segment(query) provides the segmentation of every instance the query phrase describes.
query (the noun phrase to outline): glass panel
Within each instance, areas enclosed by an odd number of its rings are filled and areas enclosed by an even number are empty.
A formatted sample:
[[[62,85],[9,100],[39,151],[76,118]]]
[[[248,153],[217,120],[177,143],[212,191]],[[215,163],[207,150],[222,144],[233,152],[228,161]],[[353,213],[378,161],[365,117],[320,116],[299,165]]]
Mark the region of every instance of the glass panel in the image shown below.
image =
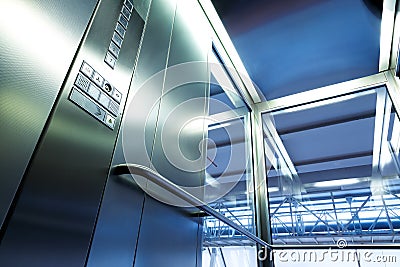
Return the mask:
[[[234,229],[220,221],[212,217],[206,217],[204,222],[203,233],[202,264],[203,267],[225,267],[227,266],[232,267],[253,266],[257,266],[257,248],[254,242],[238,232]]]
[[[210,81],[210,98],[209,115],[211,115],[238,108],[246,106],[243,100],[235,83],[234,83],[226,70],[226,68],[220,60],[218,56],[216,51],[213,49],[209,57]]]
[[[392,108],[392,104],[385,87],[381,87],[353,94],[282,110],[263,115],[264,124],[266,161],[273,244],[334,244],[343,240],[348,243],[359,244],[371,243],[376,244],[400,242],[396,235],[400,230],[400,223],[399,134],[399,120]]]
[[[249,141],[246,137],[245,123],[248,121],[243,118],[239,118],[209,126],[208,139],[212,140],[208,146],[207,157],[208,163],[206,171],[207,175],[206,182],[209,186],[205,188],[205,194],[209,205],[219,212],[227,217],[237,224],[245,228],[250,232],[255,233],[254,212],[253,203],[254,195],[249,160]]]
[[[318,1],[270,0],[266,1],[258,0],[212,0],[220,17],[232,40],[235,47],[251,78],[261,90],[265,97],[269,100],[340,82],[378,73],[380,46],[380,34],[382,7],[382,1],[368,0]]]
[[[210,81],[209,120],[206,165],[206,185],[204,190],[205,200],[211,207],[238,225],[255,234],[254,201],[250,154],[250,141],[249,120],[247,115],[243,116],[243,107],[247,108],[235,85],[224,67],[214,49],[209,59]],[[253,241],[249,240],[246,236],[213,217],[207,215],[204,219],[202,266],[210,266],[214,267],[221,266],[256,266],[257,249]]]

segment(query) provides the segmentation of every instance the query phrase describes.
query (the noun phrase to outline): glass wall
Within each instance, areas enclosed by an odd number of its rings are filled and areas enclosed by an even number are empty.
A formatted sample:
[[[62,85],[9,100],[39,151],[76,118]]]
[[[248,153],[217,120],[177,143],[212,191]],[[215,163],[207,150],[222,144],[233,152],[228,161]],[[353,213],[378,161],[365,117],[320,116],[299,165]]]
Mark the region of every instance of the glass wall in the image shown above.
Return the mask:
[[[214,218],[208,218],[204,223],[202,258],[202,267],[234,267],[253,266],[257,266],[257,249],[256,244],[245,236],[239,233],[233,228]]]
[[[399,119],[393,109],[391,100],[387,94],[386,87],[379,87],[308,104],[274,111],[263,115],[264,127],[264,139],[272,237],[273,243],[278,245],[325,244],[332,245],[339,244],[391,244],[400,242],[398,235],[400,231],[399,126]],[[274,130],[279,138],[272,138]]]
[[[249,156],[249,141],[246,137],[245,124],[246,120],[242,117],[210,126],[208,136],[213,142],[209,147],[207,157],[208,162],[207,173],[207,183],[212,186],[206,187],[205,195],[210,199],[209,205],[222,214],[229,218],[249,231],[255,233],[254,225],[253,192],[252,180],[248,158]]]
[[[206,186],[204,192],[207,204],[236,224],[250,232],[255,234],[254,194],[251,167],[251,151],[250,128],[248,114],[249,109],[244,102],[236,86],[215,50],[213,50],[209,58],[210,80],[210,89],[208,135],[206,165]],[[257,255],[255,243],[240,232],[211,216],[205,216],[203,223],[203,234],[202,265],[211,267],[224,266],[256,266]]]

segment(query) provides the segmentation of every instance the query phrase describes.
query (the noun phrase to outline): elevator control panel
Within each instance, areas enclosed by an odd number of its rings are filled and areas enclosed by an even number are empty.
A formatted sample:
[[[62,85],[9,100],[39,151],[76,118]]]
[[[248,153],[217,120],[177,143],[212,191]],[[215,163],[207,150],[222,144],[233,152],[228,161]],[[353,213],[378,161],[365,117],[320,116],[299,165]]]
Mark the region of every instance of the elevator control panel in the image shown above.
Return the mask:
[[[113,70],[118,59],[120,50],[122,45],[131,15],[133,9],[133,5],[130,0],[125,0],[119,15],[118,20],[115,27],[110,44],[104,60]]]
[[[115,121],[118,114],[122,97],[122,93],[113,86],[100,74],[90,66],[87,62],[83,61],[79,72],[75,80],[75,82],[70,94],[69,99],[93,116],[95,118],[113,130],[115,126]]]

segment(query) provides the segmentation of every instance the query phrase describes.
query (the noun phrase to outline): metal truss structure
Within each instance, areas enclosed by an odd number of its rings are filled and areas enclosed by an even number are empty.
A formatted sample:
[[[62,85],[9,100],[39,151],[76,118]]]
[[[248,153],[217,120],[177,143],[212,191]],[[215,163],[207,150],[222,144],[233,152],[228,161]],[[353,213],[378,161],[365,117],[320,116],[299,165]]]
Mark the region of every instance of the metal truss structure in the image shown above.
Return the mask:
[[[265,102],[255,89],[225,30],[219,31],[213,39],[215,46],[224,62],[228,67],[237,71],[229,74],[238,87],[249,110],[239,114],[248,116],[245,126],[247,131],[246,140],[251,139],[249,151],[252,163],[251,174],[254,187],[254,205],[229,205],[229,200],[222,200],[214,204],[213,208],[231,220],[273,246],[280,247],[297,247],[321,245],[334,246],[339,239],[344,239],[350,245],[383,245],[400,243],[400,186],[399,141],[393,142],[389,141],[388,133],[397,127],[389,126],[394,114],[398,115],[400,111],[400,80],[395,76],[398,71],[398,48],[400,37],[399,25],[397,21],[396,0],[384,0],[384,19],[382,23],[381,46],[379,62],[379,72],[373,75],[296,94]],[[377,88],[381,88],[377,94],[371,177],[367,177],[355,187],[341,187],[331,190],[303,190],[296,167],[292,161],[275,127],[273,115],[265,119],[265,114],[271,114],[275,111],[305,105],[313,105],[320,101],[328,100],[335,101],[335,98]],[[204,240],[203,245],[211,255],[223,254],[220,248],[226,246],[254,246],[255,244],[242,234],[209,215],[204,218],[203,236]],[[272,167],[291,177],[296,183],[293,193],[283,192],[279,195],[268,193],[268,172],[270,167],[265,164],[272,157],[279,157],[278,164]],[[215,29],[223,28],[214,10],[203,1],[200,1],[204,9],[208,10],[209,18]],[[393,159],[391,174],[386,174],[384,157]],[[238,116],[226,113],[227,117],[215,115],[220,123]],[[371,185],[372,179],[383,185],[379,191],[373,191]],[[400,131],[396,130],[393,135],[400,135]]]
[[[267,202],[270,217],[271,241],[277,245],[329,244],[333,245],[340,239],[344,239],[350,244],[391,244],[400,242],[397,236],[400,232],[400,180],[398,176],[398,170],[399,144],[387,139],[389,135],[398,135],[393,117],[392,106],[396,107],[396,102],[387,97],[398,87],[389,83],[392,73],[386,73],[364,78],[357,81],[358,87],[354,81],[347,82],[349,89],[342,94],[357,92],[378,86],[386,85],[387,91],[377,91],[376,123],[380,123],[380,127],[375,127],[374,137],[373,168],[372,172],[375,178],[365,177],[363,183],[345,190],[342,188],[335,191],[317,192],[290,195],[270,196]],[[204,223],[204,247],[210,247],[254,245],[254,243],[238,232],[214,218],[206,217]],[[256,233],[254,209],[251,205],[230,205],[228,200],[221,200],[215,203],[213,208],[250,232]],[[277,135],[276,130],[270,128],[273,124],[264,122],[263,127],[268,129],[271,139],[275,140],[273,149],[277,152],[273,153],[281,157],[280,165],[284,162],[286,172],[290,172],[298,179],[298,173],[291,171],[295,168]],[[381,174],[386,170],[381,156],[386,153],[391,155],[393,166],[390,176]],[[381,191],[375,192],[371,189],[370,181],[378,177],[384,187]],[[268,144],[264,139],[263,143],[266,148]],[[342,83],[342,91],[347,89]],[[390,119],[392,126],[388,127]],[[266,157],[269,151],[265,151]],[[392,133],[388,133],[389,129]]]
[[[285,197],[282,199],[271,200],[271,222],[273,231],[272,235],[275,244],[336,244],[339,239],[345,239],[348,244],[354,243],[359,244],[390,243],[400,243],[398,236],[400,232],[400,201],[399,190],[393,191],[387,191],[381,195],[373,195],[366,189],[354,190],[313,194],[309,194],[307,200],[299,200],[291,196]]]
[[[209,216],[204,219],[203,232],[203,245],[206,247],[243,246],[253,246],[256,244],[251,240],[250,240],[240,232],[218,220]],[[251,206],[247,205],[240,207],[229,207],[225,201],[219,201],[213,204],[214,209],[223,215],[252,233],[255,233],[254,216],[254,212]]]
[[[330,244],[335,245],[340,239],[345,239],[348,244],[364,244],[385,243],[389,244],[400,243],[400,178],[392,181],[391,190],[387,190],[381,195],[372,195],[368,189],[362,189],[311,194],[307,195],[307,199],[301,200],[293,196],[289,196],[270,199],[272,235],[274,244],[290,245],[301,244]],[[254,242],[231,227],[212,217],[206,217],[204,221],[204,247],[239,246],[253,246]],[[251,232],[255,232],[254,223],[254,215],[252,209],[248,206],[240,208],[229,209],[222,202],[218,202],[214,208],[227,217]]]
[[[358,185],[343,187],[340,182],[343,180],[335,180],[339,184],[335,188],[319,189],[312,187],[317,183],[301,184],[301,190],[294,190],[299,187],[296,183],[290,186],[294,188],[291,194],[283,193],[279,196],[275,195],[269,198],[272,241],[277,245],[310,245],[327,244],[334,245],[340,239],[344,239],[349,244],[391,244],[400,242],[397,236],[400,231],[400,205],[399,152],[397,139],[400,133],[397,128],[399,121],[393,110],[397,110],[396,101],[391,102],[393,98],[393,90],[398,86],[392,83],[393,73],[387,72],[381,81],[379,76],[359,79],[359,84],[346,93],[355,94],[378,85],[384,85],[387,90],[377,89],[377,95],[375,116],[374,141],[372,154],[371,177],[357,178]],[[282,146],[268,146],[267,141],[265,145],[266,149],[272,149],[275,153],[286,166],[285,170],[293,177],[292,181],[299,181],[297,172],[290,174],[290,168],[293,164],[288,156],[282,157],[288,152],[279,150]],[[320,182],[327,183],[322,176]],[[281,164],[271,167],[277,169]],[[342,84],[341,89],[347,88]],[[354,85],[350,82],[346,85]],[[335,99],[327,97],[323,99]],[[287,172],[282,174],[288,176]],[[266,157],[270,154],[266,152]]]

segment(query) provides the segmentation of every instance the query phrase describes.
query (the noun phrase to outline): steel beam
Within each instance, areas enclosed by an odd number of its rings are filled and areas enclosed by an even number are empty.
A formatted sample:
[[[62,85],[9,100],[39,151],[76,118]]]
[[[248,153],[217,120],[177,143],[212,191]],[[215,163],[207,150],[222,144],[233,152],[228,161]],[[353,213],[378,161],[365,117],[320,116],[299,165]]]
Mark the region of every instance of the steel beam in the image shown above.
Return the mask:
[[[323,87],[280,98],[265,102],[260,103],[255,105],[261,113],[274,111],[302,105],[313,103],[317,101],[325,100],[345,95],[363,91],[376,87],[381,86],[386,84],[388,80],[387,73],[380,73],[344,82]]]
[[[389,69],[392,44],[394,29],[395,18],[396,0],[383,0],[383,7],[381,25],[380,48],[379,71],[385,71]]]

